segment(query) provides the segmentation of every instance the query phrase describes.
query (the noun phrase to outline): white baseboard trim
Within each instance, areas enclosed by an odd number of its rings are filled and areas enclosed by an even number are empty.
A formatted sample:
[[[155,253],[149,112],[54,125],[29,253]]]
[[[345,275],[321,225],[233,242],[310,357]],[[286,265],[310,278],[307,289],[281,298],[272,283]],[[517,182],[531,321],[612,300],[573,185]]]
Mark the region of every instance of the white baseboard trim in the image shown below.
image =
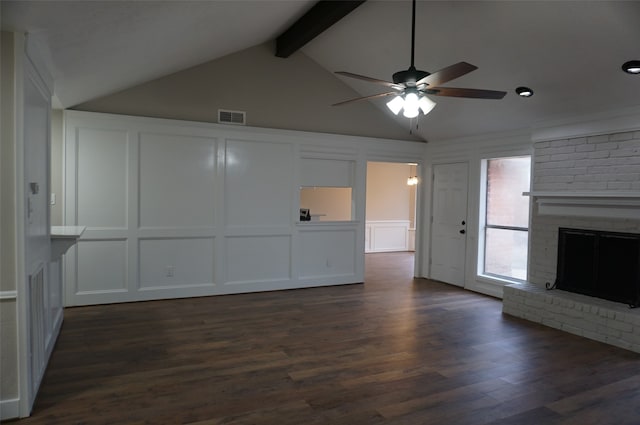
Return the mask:
[[[0,421],[3,421],[11,419],[15,419],[19,417],[19,403],[20,399],[18,398],[12,399],[0,400]]]

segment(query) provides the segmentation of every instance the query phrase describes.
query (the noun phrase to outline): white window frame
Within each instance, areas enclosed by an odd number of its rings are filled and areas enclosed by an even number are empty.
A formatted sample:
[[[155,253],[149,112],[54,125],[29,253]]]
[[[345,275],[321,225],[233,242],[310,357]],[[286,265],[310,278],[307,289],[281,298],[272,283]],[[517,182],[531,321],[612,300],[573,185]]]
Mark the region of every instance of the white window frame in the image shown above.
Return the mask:
[[[477,277],[506,284],[517,283],[523,283],[525,280],[499,275],[484,272],[486,243],[486,231],[487,227],[509,230],[518,230],[527,232],[527,256],[528,256],[530,238],[531,204],[529,201],[529,222],[527,227],[507,226],[487,226],[487,189],[488,163],[490,160],[514,158],[525,157],[529,157],[533,160],[531,153],[526,153],[522,154],[517,154],[494,156],[486,158],[482,158],[480,162],[480,178],[478,218],[478,235],[477,258],[476,266],[477,268]],[[533,163],[530,164],[530,174],[533,168]],[[529,263],[527,260],[527,276],[528,274]],[[533,181],[530,180],[530,187]]]

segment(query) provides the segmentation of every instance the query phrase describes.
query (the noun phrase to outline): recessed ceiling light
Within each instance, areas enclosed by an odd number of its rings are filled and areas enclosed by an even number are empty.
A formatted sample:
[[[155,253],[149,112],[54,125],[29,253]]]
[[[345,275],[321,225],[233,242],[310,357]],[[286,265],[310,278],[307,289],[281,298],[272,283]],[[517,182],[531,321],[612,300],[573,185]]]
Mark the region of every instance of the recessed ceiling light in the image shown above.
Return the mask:
[[[533,90],[527,87],[524,87],[522,86],[515,89],[515,90],[518,95],[522,97],[529,97],[533,96],[534,93]]]
[[[623,71],[630,74],[640,74],[640,60],[634,60],[624,63],[622,66]]]

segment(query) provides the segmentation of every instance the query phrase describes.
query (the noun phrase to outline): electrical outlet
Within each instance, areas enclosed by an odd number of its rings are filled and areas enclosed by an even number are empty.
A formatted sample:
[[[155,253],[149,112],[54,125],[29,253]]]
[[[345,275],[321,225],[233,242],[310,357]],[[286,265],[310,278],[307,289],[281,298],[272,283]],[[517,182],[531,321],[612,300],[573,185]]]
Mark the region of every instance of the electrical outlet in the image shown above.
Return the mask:
[[[168,277],[173,277],[174,275],[174,267],[172,266],[166,266],[165,271],[165,276]]]

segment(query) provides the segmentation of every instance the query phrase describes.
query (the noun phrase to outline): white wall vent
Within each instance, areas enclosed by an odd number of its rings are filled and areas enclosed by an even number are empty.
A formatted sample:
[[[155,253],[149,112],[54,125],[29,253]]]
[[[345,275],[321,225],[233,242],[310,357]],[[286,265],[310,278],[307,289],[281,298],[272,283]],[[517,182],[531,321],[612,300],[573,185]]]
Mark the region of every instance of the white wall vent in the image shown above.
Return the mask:
[[[242,111],[237,111],[218,109],[218,121],[219,123],[239,125],[246,125],[246,112]]]

